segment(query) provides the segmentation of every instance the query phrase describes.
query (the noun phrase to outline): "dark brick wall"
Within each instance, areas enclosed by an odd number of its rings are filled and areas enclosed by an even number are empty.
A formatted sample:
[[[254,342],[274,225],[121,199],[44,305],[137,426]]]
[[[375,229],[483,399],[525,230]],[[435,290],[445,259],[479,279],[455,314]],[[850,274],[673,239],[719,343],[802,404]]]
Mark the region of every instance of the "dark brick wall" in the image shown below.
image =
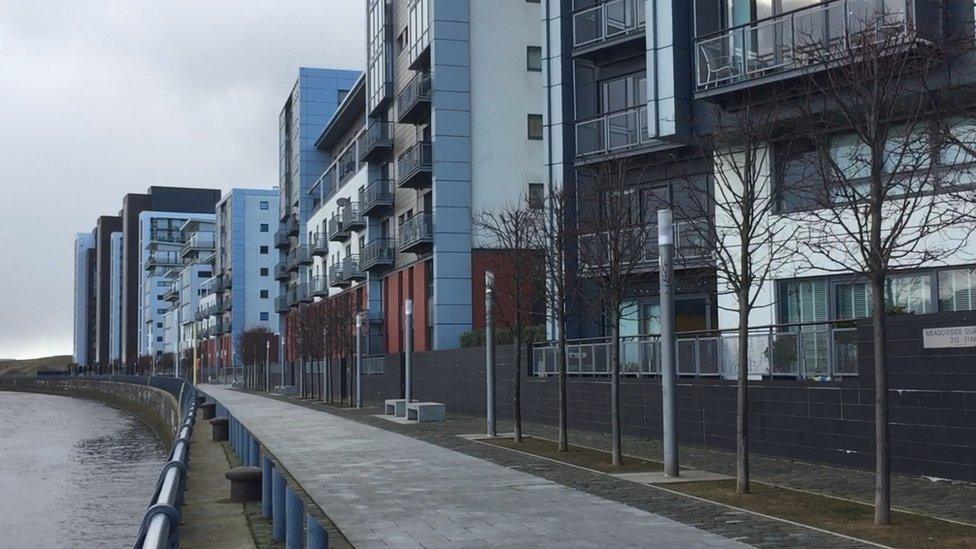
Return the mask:
[[[889,323],[889,349],[892,465],[894,472],[976,481],[976,349],[922,350],[921,330],[925,327],[976,325],[976,315],[966,314],[895,317]],[[750,383],[750,442],[755,453],[868,469],[874,469],[874,403],[870,324],[859,325],[861,376],[830,382],[767,379]],[[483,416],[485,408],[484,348],[416,353],[414,359],[414,395],[419,399],[446,403],[449,412]],[[735,449],[736,385],[730,380],[680,378],[678,389],[678,425],[680,441],[728,450]],[[621,410],[625,434],[654,438],[661,437],[661,387],[657,378],[625,378],[621,384]],[[570,378],[568,385],[570,427],[601,432],[610,432],[608,378]],[[555,425],[557,412],[556,379],[523,377],[523,416],[527,421]],[[401,396],[401,355],[389,355],[385,375],[367,376],[364,386],[368,403],[381,404],[383,399]],[[498,347],[497,410],[501,418],[511,418],[515,354],[511,346]]]

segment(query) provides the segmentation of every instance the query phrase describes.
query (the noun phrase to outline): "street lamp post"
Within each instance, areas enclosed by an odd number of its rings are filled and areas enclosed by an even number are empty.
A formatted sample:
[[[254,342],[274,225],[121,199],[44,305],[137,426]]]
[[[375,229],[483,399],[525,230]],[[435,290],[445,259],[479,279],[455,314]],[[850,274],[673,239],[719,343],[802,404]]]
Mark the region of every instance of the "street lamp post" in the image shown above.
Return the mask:
[[[356,408],[363,408],[362,397],[363,399],[362,376],[362,315],[357,313],[355,322],[356,332],[355,331],[356,341]]]
[[[659,275],[661,328],[661,338],[660,342],[662,383],[664,470],[666,476],[675,477],[679,476],[676,417],[676,385],[675,324],[673,262],[674,240],[672,214],[670,210],[658,210]]]
[[[412,299],[406,299],[404,306],[405,313],[404,326],[404,340],[405,370],[404,375],[405,379],[404,384],[404,394],[406,403],[412,402],[412,365],[413,343],[413,303]]]
[[[486,309],[485,328],[486,368],[486,405],[487,435],[496,437],[497,431],[495,413],[495,345],[494,322],[494,274],[488,270],[485,274],[485,305]]]
[[[271,342],[270,337],[266,342],[266,350],[265,373],[266,382],[265,387],[265,391],[270,391],[270,354]]]

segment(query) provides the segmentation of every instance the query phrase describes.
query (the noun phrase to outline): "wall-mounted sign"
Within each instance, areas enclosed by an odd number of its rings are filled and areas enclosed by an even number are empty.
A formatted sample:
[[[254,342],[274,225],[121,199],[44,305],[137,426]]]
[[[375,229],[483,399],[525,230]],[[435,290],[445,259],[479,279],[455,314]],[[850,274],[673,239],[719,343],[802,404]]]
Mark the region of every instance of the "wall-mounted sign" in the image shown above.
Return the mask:
[[[944,348],[953,348],[976,347],[976,326],[963,326],[961,327],[929,328],[923,330],[923,347],[927,349]]]

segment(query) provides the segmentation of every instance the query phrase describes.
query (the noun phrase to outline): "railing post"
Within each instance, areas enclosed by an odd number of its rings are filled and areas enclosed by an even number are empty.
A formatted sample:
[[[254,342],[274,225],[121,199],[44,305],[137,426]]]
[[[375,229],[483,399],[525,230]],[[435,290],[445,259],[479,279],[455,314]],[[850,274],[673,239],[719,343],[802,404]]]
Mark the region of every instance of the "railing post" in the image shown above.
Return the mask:
[[[286,488],[284,479],[281,473],[274,467],[272,475],[273,482],[272,491],[272,539],[275,541],[284,541],[286,536],[285,497]]]
[[[262,516],[268,520],[272,517],[272,504],[273,498],[272,489],[272,484],[273,466],[270,458],[266,454],[262,460]]]
[[[285,511],[286,517],[286,527],[285,544],[287,549],[302,549],[304,544],[303,533],[304,526],[303,521],[304,510],[302,503],[292,487],[286,487]]]
[[[674,477],[679,475],[677,440],[676,413],[675,331],[673,283],[673,256],[674,240],[672,215],[670,210],[658,210],[659,271],[661,324],[661,363],[663,422],[664,468],[665,476]]]

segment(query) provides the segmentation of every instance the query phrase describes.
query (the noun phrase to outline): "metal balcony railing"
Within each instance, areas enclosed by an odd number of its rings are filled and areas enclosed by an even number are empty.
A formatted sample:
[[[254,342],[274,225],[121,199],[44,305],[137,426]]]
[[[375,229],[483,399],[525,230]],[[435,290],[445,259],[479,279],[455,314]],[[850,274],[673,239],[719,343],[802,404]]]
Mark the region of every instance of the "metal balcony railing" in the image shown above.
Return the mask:
[[[353,254],[343,258],[342,262],[341,277],[345,280],[351,281],[365,278],[365,273],[360,269],[359,254]]]
[[[386,268],[392,266],[395,261],[396,251],[393,239],[377,239],[365,245],[360,251],[360,266],[363,271],[379,270],[381,268]]]
[[[192,234],[183,245],[180,252],[181,257],[186,257],[192,253],[214,249],[215,243],[214,233],[210,232],[198,232]]]
[[[221,276],[223,283],[224,289],[229,289],[233,287],[233,278],[232,273],[227,272]]]
[[[289,252],[287,264],[290,271],[297,271],[301,265],[308,265],[312,263],[312,259],[308,245],[300,245]]]
[[[297,218],[291,215],[285,223],[285,228],[288,235],[293,236],[297,236],[299,232],[299,228]]]
[[[297,286],[297,299],[299,303],[308,302],[312,300],[312,296],[310,290],[309,285],[305,283],[302,283]]]
[[[360,206],[358,202],[349,202],[340,210],[341,218],[341,222],[344,229],[348,231],[356,231],[366,227],[366,219],[361,215]]]
[[[399,234],[398,245],[399,251],[406,253],[421,253],[433,245],[433,239],[432,216],[428,213],[418,213],[402,222],[399,226]]]
[[[328,245],[329,241],[325,233],[313,233],[310,244],[311,254],[314,256],[324,256],[328,255],[329,249]]]
[[[647,106],[643,106],[610,113],[603,114],[575,122],[577,156],[585,156],[632,149],[657,141],[648,135]]]
[[[290,277],[287,261],[279,262],[275,267],[275,280],[281,281],[288,280]]]
[[[282,313],[287,312],[288,308],[288,302],[286,296],[280,296],[275,298],[275,311],[278,313]]]
[[[392,122],[373,121],[359,138],[358,148],[361,161],[366,162],[379,160],[389,153],[393,144]]]
[[[157,250],[152,252],[146,262],[145,267],[146,270],[154,270],[158,268],[171,268],[182,264],[178,251],[171,251]]]
[[[430,116],[431,93],[431,78],[429,74],[423,73],[417,73],[399,93],[397,97],[397,122],[413,124],[426,120]]]
[[[379,179],[371,182],[360,194],[361,213],[368,216],[377,213],[381,212],[393,205],[393,199],[392,184],[391,180]]]
[[[351,282],[342,276],[342,272],[343,266],[341,262],[330,265],[328,272],[329,280],[330,285],[336,287],[347,287]]]
[[[574,32],[573,45],[577,48],[613,41],[618,38],[641,33],[645,26],[645,0],[608,0],[573,14],[573,28]]]
[[[341,242],[349,238],[350,234],[349,230],[344,225],[342,222],[342,218],[339,211],[328,220],[328,237],[330,241]]]
[[[329,293],[329,280],[327,275],[320,275],[312,277],[311,282],[312,295],[316,297],[328,297]]]
[[[412,146],[400,155],[397,160],[397,185],[402,188],[422,188],[430,186],[432,170],[432,145],[428,142],[421,141]]]
[[[709,232],[706,219],[676,221],[674,225],[675,238],[674,243],[675,269],[698,267],[711,259],[711,248],[708,244]],[[631,239],[631,244],[624,243],[620,248],[639,255],[636,259],[629,256],[620,258],[622,263],[632,264],[639,269],[657,269],[659,254],[657,225],[654,223],[620,236],[622,240]],[[598,271],[609,263],[609,253],[602,250],[609,245],[609,238],[605,232],[579,235],[580,265],[583,270],[593,270]]]
[[[275,234],[275,247],[279,249],[287,249],[290,245],[290,239],[287,230],[283,227],[277,230]]]
[[[910,0],[836,0],[806,7],[697,38],[695,42],[697,90],[714,88],[807,67],[843,61],[844,56],[864,44],[871,42],[894,45],[907,44],[918,37],[916,25],[918,19],[929,20],[931,14],[927,11],[938,9],[933,3]],[[921,34],[932,39],[940,29],[925,29]],[[916,10],[925,10],[926,14],[918,14]]]

